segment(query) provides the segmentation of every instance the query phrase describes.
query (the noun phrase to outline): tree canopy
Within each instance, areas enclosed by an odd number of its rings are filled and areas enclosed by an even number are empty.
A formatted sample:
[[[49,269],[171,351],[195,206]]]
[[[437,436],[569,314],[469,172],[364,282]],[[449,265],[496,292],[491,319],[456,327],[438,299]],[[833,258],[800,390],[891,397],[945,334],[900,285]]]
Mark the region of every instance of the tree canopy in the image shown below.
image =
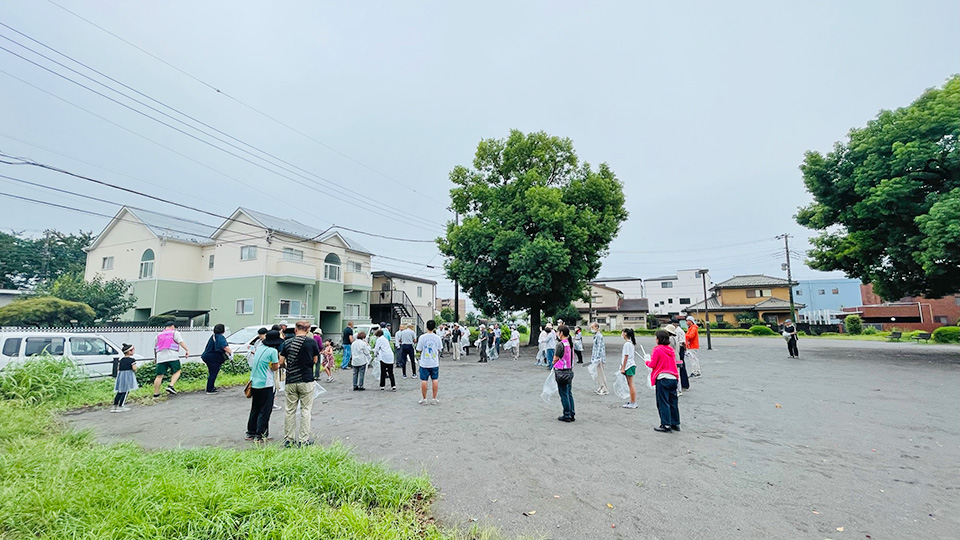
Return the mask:
[[[46,282],[37,287],[36,296],[52,296],[65,300],[84,303],[93,308],[97,318],[106,321],[118,320],[120,316],[135,306],[136,299],[130,292],[129,284],[125,280],[118,278],[108,281],[98,274],[89,282],[85,281],[81,272],[69,272],[63,274],[52,282]]]
[[[481,311],[491,313],[520,309],[528,310],[533,328],[539,326],[541,309],[551,312],[564,307],[581,294],[586,283],[596,277],[603,257],[627,215],[622,185],[606,163],[594,169],[587,163],[580,164],[571,140],[538,132],[526,134],[513,129],[507,139],[486,139],[479,142],[472,169],[459,165],[450,172],[452,207],[462,218],[459,224],[448,222],[446,236],[437,240],[440,251],[449,258],[445,264],[447,277],[456,279]]]
[[[80,326],[92,324],[96,316],[94,310],[88,305],[47,296],[48,297],[35,297],[16,301],[0,308],[0,325],[7,326],[69,326],[75,322]]]
[[[800,168],[807,188],[815,200],[796,215],[797,223],[822,232],[812,242],[809,265],[820,270],[842,270],[848,275],[874,284],[874,290],[884,299],[897,299],[904,296],[922,296],[937,298],[960,291],[960,151],[958,145],[960,128],[960,76],[954,75],[941,88],[928,90],[909,106],[892,111],[882,111],[863,128],[852,129],[845,143],[837,142],[830,153],[807,152]]]
[[[8,233],[0,232],[0,288],[29,288],[46,279],[55,279],[66,272],[82,272],[86,262],[86,253],[82,250],[92,242],[92,235],[89,231],[72,234],[51,230],[46,230],[43,237],[31,238],[17,232]]]

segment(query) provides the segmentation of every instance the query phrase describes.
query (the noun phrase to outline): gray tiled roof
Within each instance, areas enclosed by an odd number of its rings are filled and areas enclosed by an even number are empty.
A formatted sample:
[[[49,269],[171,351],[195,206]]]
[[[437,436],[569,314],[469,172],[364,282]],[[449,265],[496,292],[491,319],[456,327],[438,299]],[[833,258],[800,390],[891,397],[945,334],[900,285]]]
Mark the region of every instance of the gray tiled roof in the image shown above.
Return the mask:
[[[619,303],[619,310],[626,312],[635,312],[640,311],[645,312],[649,312],[649,302],[647,298],[637,298],[635,299],[622,299]]]
[[[760,274],[754,275],[743,275],[735,276],[723,282],[716,284],[713,288],[734,288],[757,287],[785,287],[789,286],[788,280],[776,277],[768,276]]]
[[[366,253],[372,253],[356,241],[337,231],[324,231],[301,223],[292,219],[280,218],[241,206],[240,210],[257,221],[262,226],[273,231],[300,239],[317,241],[326,240],[336,235],[343,239],[351,250]]]
[[[777,298],[770,298],[757,304],[735,305],[721,305],[716,296],[711,296],[708,300],[707,304],[710,310],[721,311],[753,311],[758,309],[762,310],[789,309],[789,301],[784,300]],[[703,301],[685,307],[685,311],[689,312],[692,311],[705,310]],[[795,303],[795,309],[805,308],[805,304]]]
[[[770,298],[757,304],[755,308],[762,309],[789,309],[790,305],[789,301],[776,298]],[[805,307],[805,304],[795,303],[795,309],[799,309]]]
[[[185,221],[176,217],[141,209],[133,209],[126,206],[126,210],[138,219],[158,237],[181,242],[208,245],[214,243],[211,238],[217,227]]]

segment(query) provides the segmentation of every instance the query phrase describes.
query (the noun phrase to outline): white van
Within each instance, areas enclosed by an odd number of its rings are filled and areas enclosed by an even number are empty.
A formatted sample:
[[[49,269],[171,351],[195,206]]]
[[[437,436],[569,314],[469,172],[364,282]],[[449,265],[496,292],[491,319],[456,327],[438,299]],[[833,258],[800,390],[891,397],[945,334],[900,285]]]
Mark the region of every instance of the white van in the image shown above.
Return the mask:
[[[86,333],[26,332],[1,332],[0,337],[0,370],[4,369],[10,362],[19,361],[45,353],[68,358],[74,361],[93,378],[113,375],[114,361],[123,356],[120,347],[101,335]],[[134,358],[142,360],[143,356],[135,353]]]

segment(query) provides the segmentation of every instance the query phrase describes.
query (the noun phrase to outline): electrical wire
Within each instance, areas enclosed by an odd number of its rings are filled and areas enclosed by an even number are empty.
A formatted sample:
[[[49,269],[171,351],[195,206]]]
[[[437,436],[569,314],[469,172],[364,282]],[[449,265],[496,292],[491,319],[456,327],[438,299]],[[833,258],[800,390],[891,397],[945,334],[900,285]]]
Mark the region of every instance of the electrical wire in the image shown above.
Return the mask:
[[[74,12],[52,0],[47,1],[53,5],[132,47],[213,91],[297,134],[351,161],[422,196],[439,203],[444,203],[405,184],[389,175],[372,167],[288,124],[260,110],[232,95],[210,84],[114,33]]]

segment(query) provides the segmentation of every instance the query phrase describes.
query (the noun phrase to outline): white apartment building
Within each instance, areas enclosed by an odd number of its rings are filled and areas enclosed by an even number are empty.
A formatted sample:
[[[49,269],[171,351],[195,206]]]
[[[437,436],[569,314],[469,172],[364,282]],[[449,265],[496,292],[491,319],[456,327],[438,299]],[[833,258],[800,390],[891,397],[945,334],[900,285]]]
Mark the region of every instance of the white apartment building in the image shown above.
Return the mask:
[[[687,306],[704,301],[703,280],[699,270],[678,270],[676,275],[662,276],[644,279],[644,288],[649,304],[650,313],[658,315],[679,315],[686,312]],[[706,273],[706,287],[708,291],[714,286],[708,273]]]

